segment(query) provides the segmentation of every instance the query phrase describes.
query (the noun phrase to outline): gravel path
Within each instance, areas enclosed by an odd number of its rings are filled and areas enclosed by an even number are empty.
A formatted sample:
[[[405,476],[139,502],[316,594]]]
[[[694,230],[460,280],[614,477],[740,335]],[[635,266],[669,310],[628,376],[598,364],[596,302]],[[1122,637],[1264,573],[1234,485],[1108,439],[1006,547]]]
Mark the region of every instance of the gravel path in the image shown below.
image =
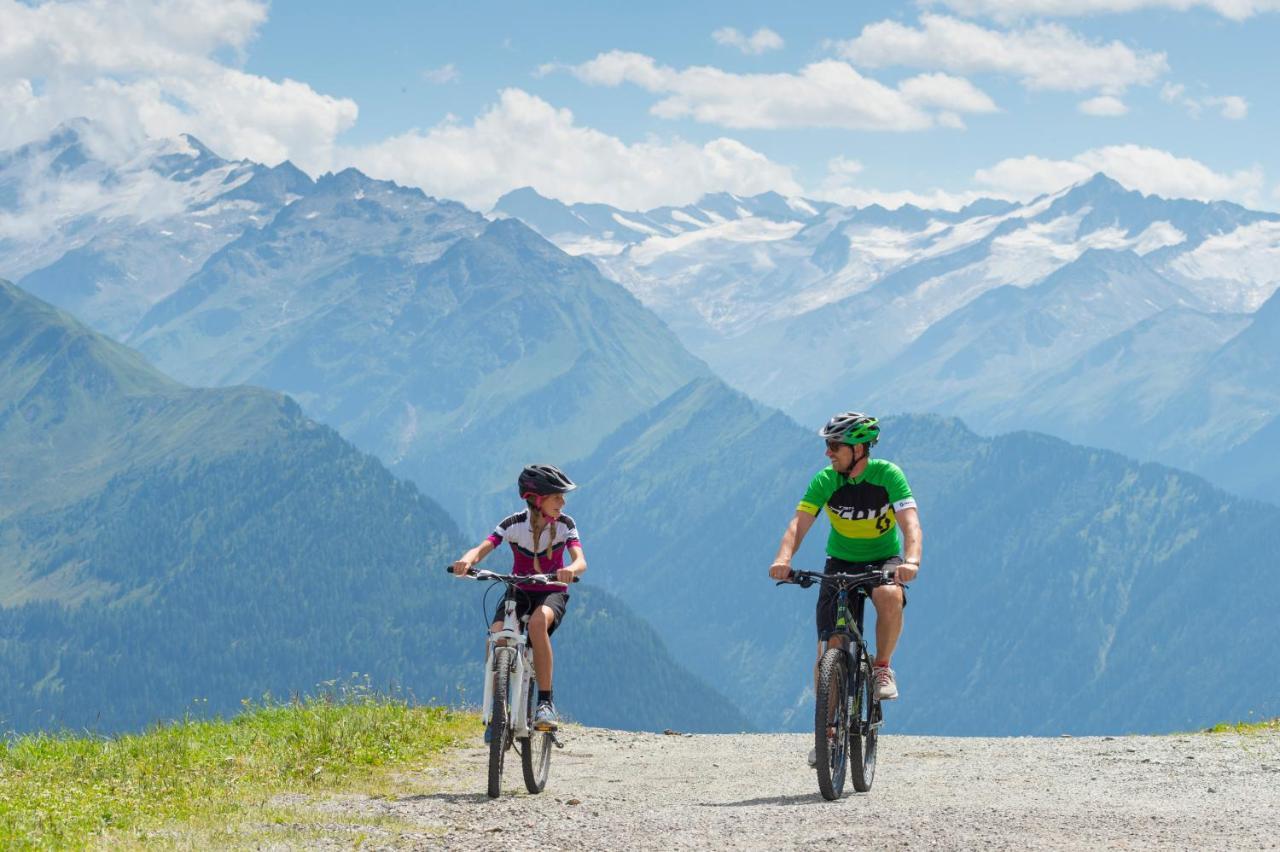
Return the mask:
[[[555,752],[547,791],[535,797],[524,792],[517,758],[508,758],[503,798],[490,801],[484,792],[487,752],[479,745],[459,751],[448,765],[405,780],[407,787],[436,791],[392,800],[351,797],[319,804],[344,819],[376,818],[419,829],[372,833],[363,847],[481,850],[520,849],[788,849],[836,845],[879,849],[1280,849],[1280,733],[1200,734],[1159,737],[987,739],[882,735],[874,790],[829,803],[819,797],[813,772],[803,762],[812,737],[800,735],[670,736],[571,727],[564,732],[565,749]]]

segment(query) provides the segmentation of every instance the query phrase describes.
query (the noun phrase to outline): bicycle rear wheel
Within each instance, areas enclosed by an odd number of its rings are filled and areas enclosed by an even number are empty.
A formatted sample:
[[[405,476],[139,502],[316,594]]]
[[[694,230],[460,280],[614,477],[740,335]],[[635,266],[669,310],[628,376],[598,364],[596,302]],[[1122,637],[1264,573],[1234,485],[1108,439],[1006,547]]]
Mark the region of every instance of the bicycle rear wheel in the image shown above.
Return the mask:
[[[858,792],[869,792],[873,782],[876,760],[878,726],[881,719],[881,703],[875,696],[875,686],[869,661],[863,656],[859,665],[853,692],[853,707],[851,712],[850,745],[851,771],[854,789]]]
[[[505,753],[510,737],[510,694],[509,685],[514,652],[512,648],[500,647],[495,649],[494,666],[493,702],[491,720],[491,734],[488,770],[488,796],[496,799],[501,793],[501,778]]]
[[[522,741],[521,756],[522,767],[526,788],[532,795],[543,791],[548,780],[552,749],[554,745],[552,733],[533,730],[530,724],[529,737]],[[528,690],[529,696],[527,718],[531,723],[536,707],[536,689],[531,682]]]
[[[828,648],[821,660],[815,702],[815,748],[817,760],[816,767],[820,792],[826,800],[836,800],[843,792],[849,740],[849,703],[847,654],[840,648]]]

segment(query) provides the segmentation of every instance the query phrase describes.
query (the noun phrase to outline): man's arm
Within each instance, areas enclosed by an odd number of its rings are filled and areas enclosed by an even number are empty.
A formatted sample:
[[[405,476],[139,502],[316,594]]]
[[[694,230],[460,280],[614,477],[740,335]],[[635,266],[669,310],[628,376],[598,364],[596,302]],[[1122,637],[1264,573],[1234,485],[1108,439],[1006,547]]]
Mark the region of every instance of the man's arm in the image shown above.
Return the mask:
[[[916,507],[908,507],[896,513],[896,517],[902,536],[903,543],[902,556],[905,562],[896,569],[896,575],[898,580],[904,583],[911,582],[916,576],[919,570],[922,551],[922,532]]]
[[[496,549],[490,540],[486,539],[479,544],[465,553],[452,566],[453,573],[460,576],[465,574],[487,555]]]
[[[801,544],[810,529],[816,520],[816,516],[798,509],[783,535],[777,555],[769,570],[769,576],[776,580],[785,580],[792,569],[791,562],[794,554]]]

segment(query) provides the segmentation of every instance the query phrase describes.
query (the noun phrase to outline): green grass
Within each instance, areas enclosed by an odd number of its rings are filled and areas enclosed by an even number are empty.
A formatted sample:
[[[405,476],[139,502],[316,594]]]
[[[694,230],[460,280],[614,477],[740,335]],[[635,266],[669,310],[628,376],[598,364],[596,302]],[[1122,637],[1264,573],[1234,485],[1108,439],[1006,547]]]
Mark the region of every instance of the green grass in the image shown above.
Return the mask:
[[[1207,729],[1206,733],[1257,733],[1271,731],[1280,732],[1280,717],[1267,720],[1252,722],[1219,723]]]
[[[246,704],[245,712],[229,720],[189,721],[159,726],[142,734],[107,739],[41,734],[12,738],[0,752],[0,849],[74,848],[95,845],[238,845],[236,833],[242,827],[270,836],[271,825],[306,824],[307,813],[271,804],[272,797],[291,792],[308,794],[368,788],[386,783],[395,769],[420,767],[477,730],[474,716],[434,707],[417,707],[359,689],[286,703]]]

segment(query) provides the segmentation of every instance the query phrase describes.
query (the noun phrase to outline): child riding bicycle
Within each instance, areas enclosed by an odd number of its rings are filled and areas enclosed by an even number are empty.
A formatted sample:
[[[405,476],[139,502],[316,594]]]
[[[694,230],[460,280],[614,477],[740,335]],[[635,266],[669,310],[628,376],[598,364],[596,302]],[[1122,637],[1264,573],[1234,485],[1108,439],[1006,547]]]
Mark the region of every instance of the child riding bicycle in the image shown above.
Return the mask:
[[[502,520],[485,540],[462,555],[451,567],[456,575],[465,575],[479,562],[505,541],[511,547],[514,558],[513,573],[519,575],[554,574],[559,583],[569,584],[587,568],[575,522],[563,512],[565,494],[577,487],[563,472],[551,465],[534,464],[524,467],[518,479],[519,494],[526,502],[526,508]],[[517,618],[528,616],[528,637],[533,650],[538,696],[532,727],[540,731],[555,731],[558,726],[558,715],[553,702],[553,656],[550,637],[563,619],[569,598],[567,590],[559,585],[527,583],[516,586]],[[502,629],[504,606],[500,603],[490,626],[491,633]],[[567,567],[563,564],[566,549],[573,560]]]

